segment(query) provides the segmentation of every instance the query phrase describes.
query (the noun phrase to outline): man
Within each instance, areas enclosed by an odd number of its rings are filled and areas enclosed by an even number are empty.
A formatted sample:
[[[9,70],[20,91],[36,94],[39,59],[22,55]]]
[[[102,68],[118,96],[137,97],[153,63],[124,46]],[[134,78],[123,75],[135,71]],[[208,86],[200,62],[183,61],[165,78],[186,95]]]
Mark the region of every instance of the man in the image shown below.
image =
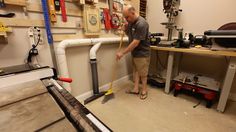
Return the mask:
[[[145,19],[138,15],[136,12],[134,7],[130,5],[129,5],[124,8],[123,12],[123,16],[124,16],[128,23],[123,28],[123,29],[128,36],[129,38],[129,45],[124,50],[117,53],[116,56],[117,60],[119,60],[126,54],[130,52],[132,53],[133,70],[134,88],[131,90],[127,91],[127,93],[132,94],[140,94],[140,99],[146,99],[147,97],[147,79],[148,71],[150,60],[150,47],[148,41],[149,26]],[[141,91],[140,89],[139,91],[139,81],[141,77],[142,87]]]

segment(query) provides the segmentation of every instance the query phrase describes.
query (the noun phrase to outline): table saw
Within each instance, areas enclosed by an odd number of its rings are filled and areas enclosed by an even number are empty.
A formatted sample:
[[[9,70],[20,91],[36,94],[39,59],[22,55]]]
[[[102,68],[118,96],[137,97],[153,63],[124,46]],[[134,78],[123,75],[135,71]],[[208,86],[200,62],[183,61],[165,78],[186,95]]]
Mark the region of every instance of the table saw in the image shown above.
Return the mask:
[[[56,79],[55,74],[55,70],[49,67],[32,66],[25,64],[27,65],[21,65],[10,67],[1,68],[0,77],[0,132],[13,132],[42,131],[58,131],[56,132],[65,131],[69,132],[78,131],[104,131],[108,132],[113,130],[108,127],[76,99],[65,89],[60,85]]]

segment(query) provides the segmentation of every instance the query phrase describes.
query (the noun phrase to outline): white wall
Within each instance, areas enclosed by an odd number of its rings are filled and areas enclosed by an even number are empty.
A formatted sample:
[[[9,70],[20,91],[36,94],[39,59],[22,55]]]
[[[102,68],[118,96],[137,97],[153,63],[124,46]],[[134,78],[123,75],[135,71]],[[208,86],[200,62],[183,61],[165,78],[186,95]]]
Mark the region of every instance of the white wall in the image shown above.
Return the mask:
[[[185,32],[192,32],[196,34],[203,34],[204,31],[211,29],[216,29],[220,27],[222,25],[229,22],[235,22],[236,20],[235,7],[236,1],[234,0],[185,0],[181,0],[181,4],[180,9],[184,10],[183,11],[177,18],[177,24],[182,27],[183,27]],[[159,24],[162,22],[166,22],[167,20],[166,16],[163,11],[163,0],[148,0],[147,15],[147,19],[150,25],[151,26],[150,31],[155,32],[159,31],[160,32],[166,32],[166,30],[163,26]]]
[[[78,48],[69,48],[66,50],[67,60],[70,75],[73,79],[72,88],[72,95],[77,96],[86,92],[92,90],[92,84],[90,67],[89,60],[89,50],[92,46],[85,46]],[[8,44],[4,44],[0,43],[0,67],[4,67],[14,65],[23,64],[28,52],[31,47],[27,35],[28,27],[14,27],[13,32],[9,34]],[[115,54],[119,44],[112,44],[110,45],[102,45],[97,55],[98,59],[98,68],[99,80],[100,86],[110,82],[111,80],[112,67],[115,63]],[[43,32],[44,45],[38,46],[39,52],[38,60],[41,65],[46,65],[53,66],[50,50],[47,41],[45,30],[41,28]],[[42,13],[28,12],[29,16],[25,16],[21,7],[8,5],[6,9],[0,9],[0,13],[11,12],[17,13],[15,18],[35,19],[43,20],[43,16]],[[117,79],[127,75],[131,73],[130,57],[129,55],[123,59],[119,64]],[[57,34],[76,35],[80,38],[83,38],[83,30],[80,28],[68,29],[56,28],[52,28],[52,32],[55,36]],[[67,21],[77,23],[78,21],[82,21],[82,17],[69,16]],[[66,2],[66,8],[82,8],[74,3],[70,2]],[[119,36],[109,33],[102,31],[100,38],[101,37],[107,37],[112,36],[119,37]],[[36,0],[30,0],[29,3],[34,3],[38,4],[42,1]],[[61,22],[61,15],[57,15],[57,20]],[[55,42],[54,44],[55,48],[59,42]],[[99,2],[103,2],[102,5],[106,5],[103,0]]]
[[[184,28],[184,32],[193,33],[196,35],[201,35],[207,30],[213,29],[217,29],[221,26],[227,23],[236,21],[236,8],[235,10],[236,0],[181,0],[181,4],[180,8],[184,11],[177,17],[177,25],[178,25]],[[221,56],[208,56],[202,55],[184,54],[184,55],[181,61],[181,70],[185,71],[189,71],[199,73],[210,76],[222,81],[225,74],[227,63],[226,58]],[[150,32],[164,32],[167,36],[167,32],[166,28],[159,23],[163,22],[167,22],[167,18],[163,11],[163,0],[148,0],[148,8],[147,19],[150,25]],[[234,81],[232,92],[236,93],[236,81]],[[166,56],[166,54],[162,54],[164,59]]]

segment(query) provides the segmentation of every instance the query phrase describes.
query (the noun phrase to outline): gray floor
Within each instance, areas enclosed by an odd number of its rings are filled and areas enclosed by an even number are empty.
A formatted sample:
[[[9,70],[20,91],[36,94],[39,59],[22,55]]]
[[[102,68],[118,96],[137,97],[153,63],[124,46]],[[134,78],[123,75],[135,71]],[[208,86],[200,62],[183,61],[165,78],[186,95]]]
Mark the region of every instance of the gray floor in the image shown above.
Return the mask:
[[[191,97],[185,95],[181,95],[176,98],[172,94],[168,95],[163,92],[163,89],[158,89],[149,87],[149,94],[147,100],[140,100],[138,96],[125,94],[125,90],[128,88],[132,88],[133,86],[132,82],[128,81],[114,89],[115,93],[115,99],[111,100],[105,104],[101,104],[103,97],[85,106],[88,108],[99,118],[113,130],[117,132],[129,132],[133,131],[138,132],[200,132],[236,132],[236,102],[229,102],[226,110],[224,114],[220,113],[215,110],[216,104],[210,109],[205,108],[205,104],[203,101],[198,107],[194,108],[192,107],[199,102],[198,100]]]

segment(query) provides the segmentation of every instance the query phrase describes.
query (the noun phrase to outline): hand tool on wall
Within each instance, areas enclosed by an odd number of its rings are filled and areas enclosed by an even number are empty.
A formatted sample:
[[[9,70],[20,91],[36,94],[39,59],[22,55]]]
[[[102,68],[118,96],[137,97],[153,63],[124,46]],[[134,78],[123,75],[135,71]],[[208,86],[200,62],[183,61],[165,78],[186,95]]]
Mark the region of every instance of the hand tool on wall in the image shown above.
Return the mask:
[[[110,12],[111,17],[113,13],[113,0],[108,0],[108,1],[109,8]]]
[[[113,15],[112,13],[111,20],[111,27],[114,29],[118,29],[120,25],[120,19],[118,15],[114,13]]]
[[[60,11],[60,0],[54,0],[55,9],[56,11]]]
[[[51,31],[51,27],[49,18],[49,14],[48,9],[47,0],[41,0],[42,4],[42,6],[44,17],[45,26],[47,34],[48,43],[51,44],[53,44],[53,39]]]
[[[51,22],[53,23],[57,22],[56,13],[54,2],[54,0],[48,0],[48,5],[50,17]]]
[[[112,72],[112,79],[108,90],[105,94],[104,99],[102,101],[103,105],[105,103],[111,99],[115,97],[113,91],[113,83],[116,77],[117,73],[118,66],[117,68],[117,66],[119,65],[115,64],[115,66]],[[122,30],[121,37],[121,38],[119,46],[118,51],[120,51],[123,44],[123,41],[124,33]]]
[[[60,0],[61,11],[62,15],[62,20],[63,22],[67,22],[66,8],[65,4],[65,0]]]
[[[9,28],[5,27],[3,23],[1,21],[0,23],[0,32],[6,32],[10,30]]]
[[[0,22],[0,37],[1,37],[1,43],[7,43],[7,39],[6,38],[7,38],[7,32],[11,32],[12,31],[12,29],[8,27],[6,27],[2,22]],[[2,38],[3,38],[3,39]],[[3,40],[3,41],[2,41]]]
[[[0,8],[2,8],[6,7],[4,0],[0,0]]]
[[[113,8],[115,11],[122,12],[123,10],[124,1],[122,0],[113,0]]]
[[[84,5],[85,4],[85,0],[78,0],[78,1],[80,5]]]
[[[146,18],[146,12],[147,4],[147,0],[140,0],[140,12],[139,10],[140,16],[143,16],[141,17]]]
[[[56,58],[54,48],[53,41],[53,37],[51,32],[51,28],[49,14],[48,9],[47,0],[41,0],[43,13],[44,15],[45,28],[46,28],[47,37],[50,48],[52,58],[53,64],[56,69],[58,69],[57,66]]]
[[[15,16],[15,13],[7,13],[5,14],[0,14],[0,18],[1,17],[11,18]]]
[[[103,10],[105,20],[104,18],[104,22],[105,28],[107,30],[111,30],[112,26],[111,28],[111,17],[109,11],[109,9],[105,8]]]
[[[86,6],[85,4],[83,13],[84,17],[83,15],[84,23],[85,35],[89,36],[92,35],[90,36],[95,36],[100,35],[101,29],[101,24],[99,12],[99,9],[94,6]]]

